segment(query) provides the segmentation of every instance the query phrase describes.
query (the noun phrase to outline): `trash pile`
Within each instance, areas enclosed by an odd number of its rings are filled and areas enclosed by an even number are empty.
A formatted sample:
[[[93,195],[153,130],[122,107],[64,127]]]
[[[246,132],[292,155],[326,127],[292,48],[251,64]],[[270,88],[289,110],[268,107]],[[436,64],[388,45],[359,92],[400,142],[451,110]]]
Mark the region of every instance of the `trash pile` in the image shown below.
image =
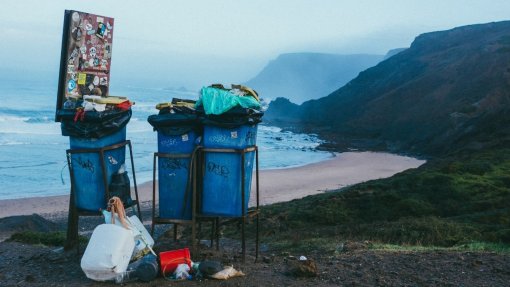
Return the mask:
[[[94,230],[81,260],[81,268],[88,278],[97,281],[113,281],[117,283],[124,283],[134,281],[150,282],[160,275],[169,280],[189,280],[207,278],[225,280],[229,278],[246,275],[244,273],[235,269],[231,266],[224,267],[218,262],[213,261],[193,262],[190,257],[190,252],[188,248],[166,251],[156,254],[153,249],[154,241],[136,215],[127,217],[121,199],[113,196],[109,201],[107,210],[102,211],[106,222],[97,226]]]
[[[81,97],[70,97],[64,102],[63,109],[56,111],[61,121],[61,130],[63,136],[69,136],[81,138],[100,138],[118,131],[127,125],[131,117],[131,106],[135,104],[125,97],[104,97],[96,95],[84,95]]]
[[[95,228],[81,260],[81,267],[88,278],[98,281],[113,281],[123,283],[137,280],[147,282],[153,280],[159,275],[169,280],[190,280],[200,278],[226,279],[246,275],[242,272],[214,261],[193,262],[188,248],[164,251],[158,254],[153,250],[154,240],[136,215],[127,217],[124,207],[128,207],[132,201],[129,195],[129,179],[123,167],[111,175],[112,180],[109,184],[110,199],[106,210],[101,210],[106,222]],[[148,121],[158,133],[158,153],[192,154],[199,146],[208,147],[245,149],[256,144],[257,125],[261,120],[263,113],[257,93],[251,89],[240,85],[233,85],[229,90],[220,84],[202,88],[198,101],[178,99],[156,105],[159,114],[149,116]],[[68,99],[59,113],[62,120],[62,132],[73,137],[95,138],[124,127],[131,116],[131,102],[123,98],[105,98],[96,96],[84,96],[80,100]],[[159,160],[159,170],[167,170],[158,178],[159,186],[159,214],[163,218],[190,220],[191,216],[191,195],[189,191],[190,168],[180,168],[191,166],[191,158]],[[204,180],[211,183],[209,189],[204,188],[203,212],[222,214],[228,216],[241,216],[241,198],[232,194],[240,193],[241,174],[236,175],[232,172],[230,181],[224,187],[216,185],[218,174],[213,171],[204,172]],[[246,159],[244,163],[240,163],[240,155],[232,154],[236,159],[232,160],[229,155],[206,155],[204,160],[226,161],[225,166],[234,171],[241,171],[240,164],[244,164],[246,168],[245,197],[246,211],[249,199],[254,151],[246,151]],[[223,202],[217,202],[207,197],[207,193],[214,193],[211,188],[223,190],[224,194],[220,198]],[[225,212],[219,209],[227,205]],[[164,174],[172,174],[168,179]],[[221,138],[221,142],[214,141]]]

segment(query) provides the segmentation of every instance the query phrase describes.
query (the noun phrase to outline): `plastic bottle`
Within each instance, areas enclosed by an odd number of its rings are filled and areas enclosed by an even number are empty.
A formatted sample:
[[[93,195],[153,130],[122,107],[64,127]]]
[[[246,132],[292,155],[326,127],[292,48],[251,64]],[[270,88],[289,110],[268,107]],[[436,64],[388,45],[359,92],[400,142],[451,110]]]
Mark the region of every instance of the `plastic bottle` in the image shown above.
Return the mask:
[[[137,270],[133,269],[118,274],[115,279],[115,283],[120,284],[129,282],[134,281],[138,279],[136,275],[136,271]]]

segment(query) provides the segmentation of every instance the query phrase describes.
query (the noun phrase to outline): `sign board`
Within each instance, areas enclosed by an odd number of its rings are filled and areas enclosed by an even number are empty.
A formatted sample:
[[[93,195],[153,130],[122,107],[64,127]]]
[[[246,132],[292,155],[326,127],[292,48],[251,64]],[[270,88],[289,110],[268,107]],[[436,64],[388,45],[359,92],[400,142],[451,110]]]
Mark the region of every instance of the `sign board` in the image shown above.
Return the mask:
[[[114,26],[114,18],[102,16],[71,10],[66,10],[64,17],[63,35],[62,44],[58,90],[55,121],[60,121],[58,111],[64,107],[64,103],[70,99],[76,100],[82,98],[83,95],[94,95],[107,96],[109,92],[110,72]]]

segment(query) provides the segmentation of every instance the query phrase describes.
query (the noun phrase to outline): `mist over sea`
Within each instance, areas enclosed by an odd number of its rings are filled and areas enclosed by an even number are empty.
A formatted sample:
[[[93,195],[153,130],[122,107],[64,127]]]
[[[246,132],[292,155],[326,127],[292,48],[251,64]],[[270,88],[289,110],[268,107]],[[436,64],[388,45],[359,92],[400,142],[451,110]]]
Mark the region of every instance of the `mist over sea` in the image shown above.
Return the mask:
[[[21,80],[0,79],[0,199],[4,199],[68,194],[70,189],[69,173],[65,153],[69,146],[69,138],[61,135],[60,124],[54,122],[57,83],[28,78]],[[174,97],[179,98],[198,99],[198,91],[187,91],[182,89],[133,87],[126,85],[120,87],[112,85],[110,95],[125,96],[136,103],[133,107],[133,115],[127,127],[127,139],[132,140],[137,184],[152,180],[152,167],[153,153],[157,151],[157,135],[147,121],[149,115],[157,113],[155,105],[161,102],[169,102]],[[297,134],[283,131],[279,128],[260,124],[258,132],[257,143],[259,147],[260,165],[261,169],[283,168],[304,165],[331,157],[331,153],[314,150],[320,142],[316,135]],[[128,166],[132,185],[132,174]]]

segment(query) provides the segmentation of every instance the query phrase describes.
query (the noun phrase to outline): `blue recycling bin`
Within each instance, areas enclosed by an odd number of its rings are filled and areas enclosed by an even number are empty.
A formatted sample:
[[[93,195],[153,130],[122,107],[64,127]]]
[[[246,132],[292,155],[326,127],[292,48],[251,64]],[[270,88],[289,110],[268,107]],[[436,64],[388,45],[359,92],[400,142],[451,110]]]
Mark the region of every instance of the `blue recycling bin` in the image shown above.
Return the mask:
[[[192,209],[191,205],[192,199],[192,190],[189,182],[191,155],[196,145],[197,138],[199,137],[199,133],[192,129],[180,134],[169,134],[158,130],[158,153],[175,154],[189,154],[190,157],[184,158],[158,157],[158,177],[159,199],[159,218],[172,219],[191,220],[192,214]]]
[[[118,172],[120,168],[125,162],[125,146],[117,149],[104,151],[104,158],[102,158],[99,152],[71,153],[71,163],[74,176],[74,190],[76,207],[80,210],[96,212],[100,209],[105,209],[107,204],[106,199],[106,188],[103,181],[102,160],[105,164],[107,182],[109,186],[113,174]],[[124,142],[126,139],[126,126],[109,135],[104,136],[100,138],[83,138],[70,136],[70,149],[97,149]]]
[[[206,215],[230,217],[238,217],[243,215],[242,210],[242,165],[244,165],[245,212],[247,212],[251,189],[252,174],[254,161],[255,151],[245,153],[244,163],[242,160],[242,155],[238,153],[206,152],[204,160],[205,167],[203,177],[203,185],[201,201],[201,212]],[[204,129],[203,144],[204,148],[213,148],[242,149],[256,145],[257,125],[243,125],[229,128],[205,124]]]

